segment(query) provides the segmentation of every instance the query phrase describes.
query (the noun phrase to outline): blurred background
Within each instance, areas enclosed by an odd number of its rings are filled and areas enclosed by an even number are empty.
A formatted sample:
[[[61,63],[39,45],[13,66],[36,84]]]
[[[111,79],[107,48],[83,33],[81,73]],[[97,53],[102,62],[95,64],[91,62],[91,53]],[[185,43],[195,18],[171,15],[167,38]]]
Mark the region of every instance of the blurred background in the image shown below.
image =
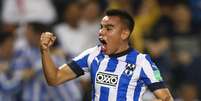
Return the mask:
[[[51,87],[47,85],[43,75],[40,56],[39,41],[41,32],[49,31],[53,32],[57,37],[57,41],[51,49],[51,55],[57,66],[67,63],[71,58],[76,56],[85,49],[92,47],[99,43],[97,39],[98,34],[97,33],[100,27],[100,22],[105,10],[114,8],[117,9],[123,9],[129,12],[135,20],[135,27],[130,39],[131,45],[136,49],[141,52],[150,54],[153,60],[157,65],[160,70],[164,80],[173,95],[175,101],[201,101],[201,19],[201,0],[0,0],[0,101],[90,101],[90,83],[89,73],[79,78],[63,84],[57,87]],[[152,93],[148,91],[144,94],[143,101],[156,101]]]

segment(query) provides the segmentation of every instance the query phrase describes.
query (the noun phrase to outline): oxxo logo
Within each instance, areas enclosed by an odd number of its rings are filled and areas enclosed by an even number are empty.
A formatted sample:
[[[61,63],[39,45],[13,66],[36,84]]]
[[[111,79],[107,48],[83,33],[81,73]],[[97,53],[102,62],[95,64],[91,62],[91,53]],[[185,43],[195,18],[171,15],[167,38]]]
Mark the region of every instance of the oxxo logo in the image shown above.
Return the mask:
[[[116,85],[118,81],[118,75],[111,74],[100,72],[99,72],[96,77],[96,83],[107,85],[112,86],[116,86]]]

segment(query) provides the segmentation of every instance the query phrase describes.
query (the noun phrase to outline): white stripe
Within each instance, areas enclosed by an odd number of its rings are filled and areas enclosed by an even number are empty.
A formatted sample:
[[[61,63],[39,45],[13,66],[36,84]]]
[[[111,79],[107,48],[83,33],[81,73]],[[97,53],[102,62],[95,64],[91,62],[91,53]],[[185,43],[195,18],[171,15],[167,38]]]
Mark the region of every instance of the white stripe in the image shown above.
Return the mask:
[[[32,95],[33,101],[39,101],[40,87],[40,82],[39,81],[35,81],[34,85],[33,86],[33,97]]]
[[[100,48],[97,46],[92,48],[85,50],[87,51],[82,52],[81,54],[74,58],[72,59],[75,61],[79,60],[80,59],[89,54],[89,56],[87,62],[89,67],[82,67],[82,68],[85,72],[89,72],[90,68],[90,64],[91,64],[95,56],[98,56],[96,55],[100,52]]]
[[[88,54],[92,53],[92,52],[98,48],[97,46],[86,50],[76,57],[72,59],[76,61],[82,58]]]
[[[100,64],[98,71],[96,72],[96,75],[97,75],[98,72],[103,72],[107,68],[107,64],[108,64],[109,58],[104,58],[103,61]],[[97,83],[95,84],[95,100],[94,101],[99,101],[99,98],[100,98],[100,88],[101,88],[101,84],[97,84]],[[95,80],[96,80],[96,76],[95,76]],[[96,82],[96,81],[95,82]]]
[[[147,55],[143,55],[143,59],[142,57],[143,60],[141,64],[144,66],[142,66],[145,73],[149,79],[150,79],[151,83],[158,82],[160,82],[155,78],[153,70],[150,63],[149,62],[145,57]]]
[[[136,59],[136,68],[133,74],[134,74],[132,77],[128,87],[127,94],[127,100],[129,101],[133,101],[133,99],[135,91],[135,87],[137,86],[137,82],[140,78],[140,73],[142,68],[142,64],[141,66],[142,63],[143,65],[142,60],[144,56],[145,55],[139,54]],[[139,101],[143,100],[142,99],[142,96],[144,93],[146,89],[146,87],[142,87],[139,98]]]
[[[139,101],[142,101],[142,98],[144,94],[147,89],[148,88],[144,86],[141,88],[141,92],[139,97]]]
[[[117,59],[121,61],[118,61],[118,63],[116,67],[116,71],[115,69],[114,74],[122,74],[125,68],[124,68],[126,65],[126,61],[125,63],[126,59],[126,56],[124,56]],[[108,97],[108,101],[115,101],[117,97],[117,95],[118,85],[115,86],[117,87],[110,87],[109,96]],[[119,84],[120,78],[121,75],[118,75],[118,83],[116,84]]]
[[[141,68],[139,65],[137,65],[139,61],[138,62],[138,57],[136,60],[136,67],[134,71],[133,75],[130,81],[127,91],[127,95],[126,96],[128,101],[133,101],[134,93],[136,92],[134,92],[137,85],[137,82],[140,76],[140,72]]]
[[[88,62],[87,60],[89,66],[90,66],[95,57],[100,53],[101,49],[100,47],[96,47],[93,52],[93,53],[90,54],[88,58]],[[90,70],[90,67],[89,68]]]

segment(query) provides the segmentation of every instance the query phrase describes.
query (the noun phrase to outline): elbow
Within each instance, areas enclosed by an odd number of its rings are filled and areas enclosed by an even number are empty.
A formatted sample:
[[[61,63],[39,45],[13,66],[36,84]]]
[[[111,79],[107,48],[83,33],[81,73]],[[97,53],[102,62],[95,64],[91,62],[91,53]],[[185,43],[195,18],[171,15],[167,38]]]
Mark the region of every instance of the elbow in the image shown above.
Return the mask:
[[[50,86],[58,86],[59,84],[55,81],[47,81],[47,84]]]
[[[46,83],[49,85],[47,86],[57,86],[57,84],[53,83],[48,83],[50,82]]]

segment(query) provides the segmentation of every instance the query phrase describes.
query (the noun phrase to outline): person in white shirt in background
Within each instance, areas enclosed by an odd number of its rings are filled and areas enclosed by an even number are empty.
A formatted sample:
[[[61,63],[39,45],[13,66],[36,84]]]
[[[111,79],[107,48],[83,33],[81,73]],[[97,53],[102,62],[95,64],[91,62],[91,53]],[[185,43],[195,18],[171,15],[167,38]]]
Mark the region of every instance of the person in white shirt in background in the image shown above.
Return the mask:
[[[81,21],[81,26],[83,30],[83,34],[84,32],[88,37],[87,41],[88,39],[88,46],[89,48],[95,46],[99,42],[96,37],[98,37],[98,34],[97,33],[100,27],[100,24],[99,24],[101,13],[102,13],[100,9],[100,4],[99,6],[98,1],[86,0],[87,1],[83,2],[83,10],[82,17],[83,17]]]
[[[63,14],[63,22],[62,22],[58,24],[54,27],[54,31],[58,37],[58,40],[61,45],[61,48],[64,50],[65,54],[71,57],[72,56],[74,56],[82,51],[82,47],[84,46],[85,40],[86,39],[84,35],[81,30],[80,23],[81,10],[81,6],[79,2],[77,1],[69,1],[66,5]],[[72,48],[69,48],[70,47]]]

